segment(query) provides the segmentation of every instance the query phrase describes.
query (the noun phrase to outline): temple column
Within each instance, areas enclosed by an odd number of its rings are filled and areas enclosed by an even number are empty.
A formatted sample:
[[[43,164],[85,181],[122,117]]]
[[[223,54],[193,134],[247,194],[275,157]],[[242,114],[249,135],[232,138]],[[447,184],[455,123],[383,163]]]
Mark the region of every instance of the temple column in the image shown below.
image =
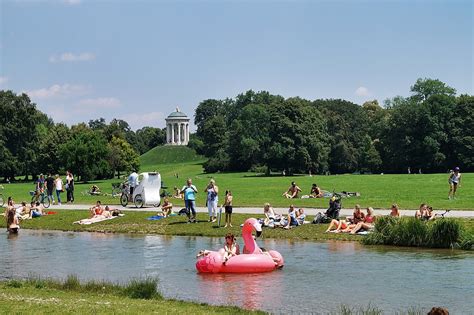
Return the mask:
[[[174,144],[174,124],[170,124],[171,130],[171,142],[169,143]]]
[[[177,124],[178,128],[178,143],[180,146],[181,142],[181,123],[179,123]]]

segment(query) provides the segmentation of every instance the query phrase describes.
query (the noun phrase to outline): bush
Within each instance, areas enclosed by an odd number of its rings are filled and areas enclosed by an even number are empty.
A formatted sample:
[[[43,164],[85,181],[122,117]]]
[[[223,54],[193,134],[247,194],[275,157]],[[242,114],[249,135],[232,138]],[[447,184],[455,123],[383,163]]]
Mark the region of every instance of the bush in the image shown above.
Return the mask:
[[[64,290],[77,291],[81,288],[81,284],[77,275],[68,275],[62,286]]]
[[[124,289],[124,294],[129,297],[135,299],[162,299],[161,294],[157,290],[158,281],[155,279],[148,279],[150,278],[142,280],[133,280],[128,283]]]
[[[362,241],[368,245],[389,245],[419,247],[446,248],[452,248],[456,246],[468,248],[471,241],[466,237],[463,242],[461,225],[457,220],[448,218],[441,219],[426,222],[412,217],[397,218],[389,217],[380,217],[375,224],[375,231]]]

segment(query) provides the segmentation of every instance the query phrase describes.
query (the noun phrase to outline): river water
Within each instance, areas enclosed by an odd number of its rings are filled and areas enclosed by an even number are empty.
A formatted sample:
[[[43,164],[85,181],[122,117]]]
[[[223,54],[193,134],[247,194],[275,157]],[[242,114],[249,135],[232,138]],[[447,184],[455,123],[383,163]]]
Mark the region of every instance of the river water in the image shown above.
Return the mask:
[[[166,297],[217,304],[229,304],[251,309],[260,309],[276,313],[325,313],[337,310],[342,303],[354,307],[372,305],[391,313],[413,307],[426,309],[436,305],[446,306],[452,314],[469,314],[474,312],[474,253],[468,252],[441,250],[399,249],[388,247],[368,247],[352,242],[313,242],[274,240],[259,240],[260,245],[268,249],[277,249],[285,257],[285,268],[271,273],[238,275],[227,274],[207,275],[197,274],[194,267],[195,255],[199,249],[215,249],[221,247],[222,239],[199,237],[138,236],[95,233],[83,233],[22,230],[18,236],[8,237],[6,233],[0,233],[0,279],[39,275],[43,277],[63,277],[74,273],[82,279],[103,279],[115,282],[125,282],[130,279],[150,276],[159,278],[161,292]]]

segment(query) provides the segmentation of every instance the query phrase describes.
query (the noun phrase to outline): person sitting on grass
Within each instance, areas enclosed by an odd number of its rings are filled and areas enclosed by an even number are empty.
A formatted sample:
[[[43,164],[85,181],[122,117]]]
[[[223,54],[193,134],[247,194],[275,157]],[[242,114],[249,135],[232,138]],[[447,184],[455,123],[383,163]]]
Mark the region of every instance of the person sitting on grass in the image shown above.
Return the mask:
[[[100,195],[101,193],[100,188],[96,185],[95,184],[91,186],[89,193],[92,195]]]
[[[284,227],[285,229],[289,229],[293,226],[298,226],[299,224],[297,218],[299,214],[299,212],[295,210],[294,205],[290,205],[290,207],[288,211],[288,215],[286,220],[286,224]]]
[[[424,215],[425,217],[425,212],[426,212],[428,208],[427,204],[423,203],[422,203],[419,208],[415,213],[415,218],[419,219],[423,219]]]
[[[25,201],[23,201],[20,207],[16,208],[16,215],[18,219],[25,219],[29,217],[30,210],[30,206],[27,206]]]
[[[223,258],[224,258],[223,264],[225,265],[228,260],[232,257],[240,254],[240,249],[238,244],[233,234],[232,233],[228,233],[225,237],[224,254]]]
[[[90,218],[91,218],[97,215],[102,215],[102,214],[104,210],[101,205],[101,201],[99,200],[95,203],[97,204],[93,206],[89,209],[90,211]]]
[[[399,208],[397,204],[392,204],[391,209],[390,216],[393,217],[400,217],[400,215]]]
[[[359,204],[356,204],[354,209],[352,218],[348,218],[349,222],[353,224],[356,224],[360,222],[363,222],[365,216],[363,212],[362,212]]]
[[[282,196],[289,199],[293,199],[298,197],[298,193],[302,191],[296,184],[295,182],[292,182],[291,185],[286,192],[284,192]]]
[[[321,190],[316,183],[313,183],[311,189],[311,191],[309,197],[312,198],[322,198],[323,196],[323,194]]]
[[[264,225],[266,226],[271,225],[269,224],[273,221],[276,221],[280,216],[276,214],[270,204],[271,203],[265,203],[264,206],[264,216],[265,214]]]
[[[357,225],[351,229],[350,234],[355,234],[359,231],[361,230],[368,231],[373,229],[374,227],[375,218],[373,214],[373,212],[374,212],[372,207],[368,207],[367,210],[367,215],[365,216],[363,221],[356,224]]]
[[[296,219],[298,223],[298,225],[303,225],[306,217],[306,213],[305,215],[304,210],[305,209],[301,208],[297,211],[297,215],[298,214]]]
[[[173,198],[179,199],[183,199],[183,195],[177,186],[174,186],[173,193],[174,191],[173,196]]]
[[[39,217],[45,214],[44,211],[44,206],[37,201],[36,204],[31,206],[29,213],[29,219]]]
[[[422,220],[427,221],[434,220],[435,218],[435,214],[433,212],[433,207],[429,206],[427,206],[427,208],[422,217]]]
[[[172,202],[171,204],[168,198],[164,198],[164,200],[163,204],[161,208],[163,217],[167,217],[172,213],[172,209],[173,205]]]

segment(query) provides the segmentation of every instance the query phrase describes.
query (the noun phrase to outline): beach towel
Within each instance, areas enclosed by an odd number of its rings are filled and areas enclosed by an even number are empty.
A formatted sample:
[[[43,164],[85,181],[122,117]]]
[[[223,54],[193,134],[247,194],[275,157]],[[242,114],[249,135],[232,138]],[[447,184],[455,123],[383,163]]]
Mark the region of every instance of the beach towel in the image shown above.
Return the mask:
[[[148,218],[146,219],[152,221],[163,219],[161,218],[164,218],[164,216],[156,215],[154,216],[152,216]]]
[[[73,224],[88,225],[95,223],[102,222],[102,221],[111,220],[125,215],[121,214],[119,214],[119,216],[115,216],[107,217],[100,215],[95,216],[92,218],[88,219],[84,219],[77,221],[73,222]]]

